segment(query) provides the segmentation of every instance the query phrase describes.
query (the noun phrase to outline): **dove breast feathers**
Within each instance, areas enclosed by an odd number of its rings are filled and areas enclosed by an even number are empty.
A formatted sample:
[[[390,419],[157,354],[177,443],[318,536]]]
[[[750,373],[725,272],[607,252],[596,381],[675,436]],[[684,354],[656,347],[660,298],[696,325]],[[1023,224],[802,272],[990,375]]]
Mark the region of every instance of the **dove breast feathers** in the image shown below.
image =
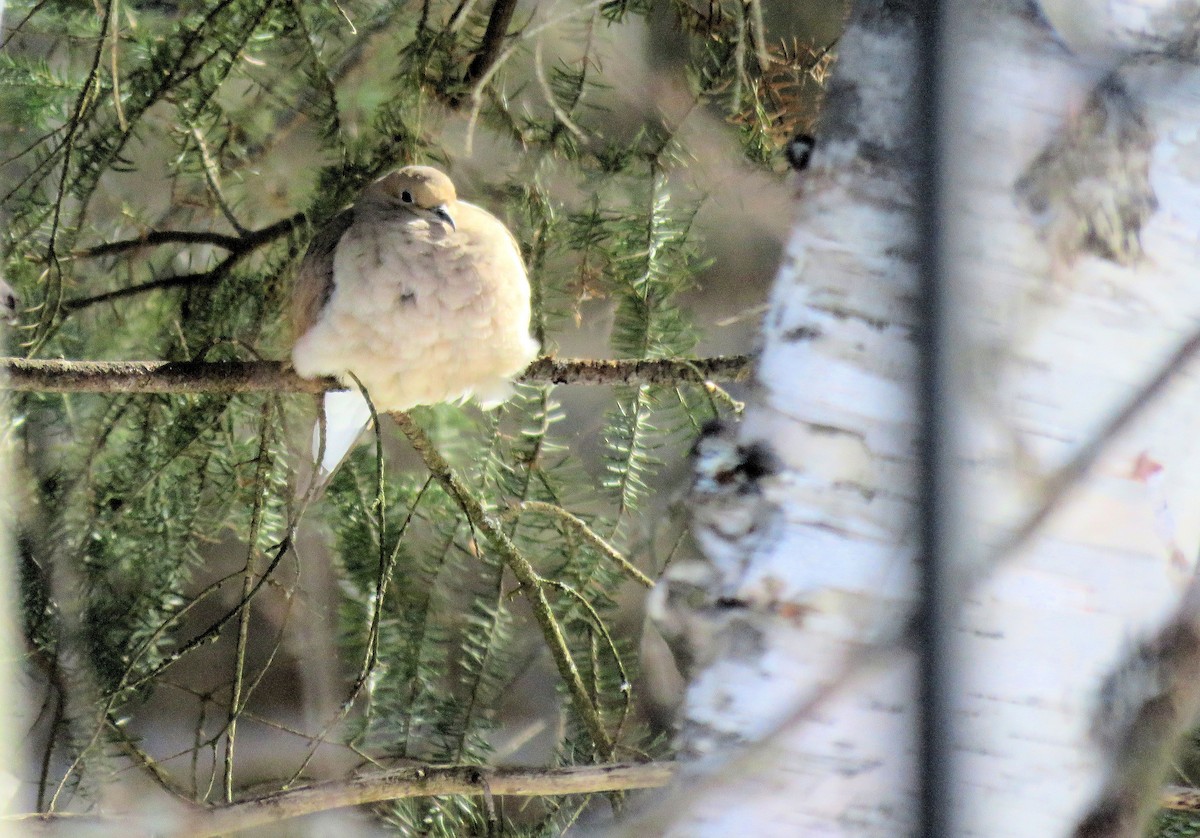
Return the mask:
[[[458,228],[397,208],[360,205],[333,221],[325,243],[315,239],[297,277],[296,319],[297,336],[291,357],[300,376],[337,375],[352,387],[347,371],[355,373],[380,411],[406,410],[414,406],[476,397],[485,407],[502,402],[511,392],[511,379],[537,356],[537,344],[529,334],[530,288],[519,250],[507,228],[487,211],[461,200],[448,207]]]

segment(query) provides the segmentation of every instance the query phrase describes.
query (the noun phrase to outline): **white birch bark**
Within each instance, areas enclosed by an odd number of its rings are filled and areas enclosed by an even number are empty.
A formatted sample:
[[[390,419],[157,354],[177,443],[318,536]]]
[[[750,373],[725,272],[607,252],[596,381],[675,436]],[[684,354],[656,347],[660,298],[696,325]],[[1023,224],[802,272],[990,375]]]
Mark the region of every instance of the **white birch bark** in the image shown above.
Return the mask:
[[[948,134],[950,159],[945,248],[962,332],[959,358],[963,550],[955,558],[966,592],[955,639],[961,679],[953,686],[957,836],[1134,835],[1145,812],[1136,795],[1159,778],[1144,756],[1185,723],[1195,696],[1176,689],[1197,663],[1195,593],[1185,600],[1200,542],[1200,363],[1178,370],[1027,542],[992,566],[995,549],[1053,495],[1052,475],[1084,447],[1200,325],[1200,70],[1175,56],[1194,53],[1195,4],[1055,3],[1044,18],[1021,1],[976,2],[955,6]],[[686,764],[680,792],[654,819],[654,832],[685,836],[898,836],[914,828],[915,656],[896,642],[913,605],[914,397],[911,74],[913,63],[911,7],[903,2],[858,2],[843,41],[814,159],[797,192],[797,222],[771,298],[755,397],[738,432],[740,453],[709,439],[700,449],[695,532],[711,563],[677,566],[657,592],[652,612],[693,665],[680,736]],[[781,464],[773,476],[737,464],[767,448]]]

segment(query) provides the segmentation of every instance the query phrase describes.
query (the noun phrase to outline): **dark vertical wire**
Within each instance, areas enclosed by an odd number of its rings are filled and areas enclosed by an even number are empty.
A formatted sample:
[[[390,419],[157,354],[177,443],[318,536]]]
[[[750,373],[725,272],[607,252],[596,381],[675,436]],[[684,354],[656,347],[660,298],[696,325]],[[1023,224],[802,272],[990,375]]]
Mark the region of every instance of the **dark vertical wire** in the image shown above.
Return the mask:
[[[918,645],[919,834],[923,838],[948,838],[952,835],[950,677],[951,596],[948,585],[951,518],[950,476],[952,452],[950,360],[946,283],[940,236],[942,210],[944,149],[939,129],[944,104],[942,100],[944,4],[936,0],[918,0],[913,5],[916,18],[916,81],[914,101],[917,150],[916,214],[918,253],[917,322],[918,373],[918,472],[919,600],[915,626]]]

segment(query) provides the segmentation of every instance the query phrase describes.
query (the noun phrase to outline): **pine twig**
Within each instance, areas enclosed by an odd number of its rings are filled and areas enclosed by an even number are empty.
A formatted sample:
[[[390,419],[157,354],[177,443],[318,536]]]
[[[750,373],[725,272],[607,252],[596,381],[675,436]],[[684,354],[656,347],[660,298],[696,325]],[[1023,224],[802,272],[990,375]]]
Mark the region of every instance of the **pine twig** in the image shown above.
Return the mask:
[[[635,566],[607,541],[597,533],[581,518],[556,505],[540,501],[526,500],[514,508],[513,512],[530,511],[546,513],[554,516],[565,523],[621,568],[624,573],[635,581],[647,588],[654,588],[655,582]]]
[[[347,388],[333,379],[301,379],[283,362],[267,361],[206,362],[37,360],[0,357],[0,390],[53,393],[216,393],[237,394],[269,391],[287,393],[320,393]],[[678,384],[682,382],[745,381],[751,373],[752,358],[743,354],[699,359],[611,360],[540,358],[528,367],[520,380],[527,383],[606,385]]]

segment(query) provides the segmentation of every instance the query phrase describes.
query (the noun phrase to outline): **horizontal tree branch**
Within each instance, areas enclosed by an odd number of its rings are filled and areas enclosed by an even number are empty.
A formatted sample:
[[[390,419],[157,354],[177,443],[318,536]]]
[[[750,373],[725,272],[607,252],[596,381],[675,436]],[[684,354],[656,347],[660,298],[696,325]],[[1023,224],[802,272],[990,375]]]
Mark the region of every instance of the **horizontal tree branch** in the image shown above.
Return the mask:
[[[133,238],[103,243],[74,251],[73,256],[84,259],[101,257],[164,244],[206,244],[230,250],[236,249],[241,243],[239,236],[212,231],[170,230],[149,230]]]
[[[167,231],[151,231],[138,238],[102,244],[74,254],[84,258],[117,254],[163,243],[204,243],[222,246],[231,253],[208,271],[162,278],[93,295],[71,298],[63,302],[64,310],[69,313],[100,303],[134,296],[156,290],[218,282],[240,262],[260,246],[289,233],[305,221],[304,213],[297,213],[258,230],[247,232],[239,237],[211,232]]]
[[[640,764],[617,764],[546,769],[497,769],[470,766],[414,767],[291,789],[188,814],[172,835],[203,838],[285,821],[296,817],[358,805],[412,797],[454,794],[484,794],[515,796],[548,796],[659,788],[671,782],[675,769],[672,763],[656,762]],[[119,815],[12,815],[0,818],[0,822],[18,822],[33,835],[65,834],[85,827],[120,823],[127,829],[135,829],[139,816],[152,817],[159,828],[164,824],[162,811],[134,812]],[[1165,809],[1179,811],[1200,811],[1200,790],[1168,784],[1164,789],[1159,804]]]
[[[272,392],[317,393],[346,388],[334,379],[302,379],[282,361],[205,362],[39,360],[0,358],[0,389],[29,392],[152,393],[231,393]],[[557,359],[546,357],[537,360],[526,369],[520,380],[529,383],[609,385],[616,384],[669,384],[689,381],[745,381],[751,371],[752,359],[744,354],[697,359],[625,360]]]
[[[671,780],[675,767],[668,762],[634,764],[615,764],[547,769],[515,769],[474,766],[413,767],[281,791],[240,802],[185,813],[169,830],[171,835],[190,838],[203,838],[242,831],[310,814],[346,807],[412,797],[458,794],[473,795],[544,796],[597,793],[662,787]],[[139,817],[153,818],[156,827],[163,827],[162,812],[134,812],[119,816],[35,816],[12,818],[35,834],[49,835],[76,831],[89,826],[120,823],[125,831],[136,833]]]
[[[77,258],[93,258],[123,253],[164,244],[206,244],[219,247],[235,253],[247,251],[286,234],[305,221],[304,213],[297,213],[291,216],[277,221],[263,228],[240,235],[223,234],[214,231],[150,230],[134,238],[99,244],[76,251],[73,255]]]

